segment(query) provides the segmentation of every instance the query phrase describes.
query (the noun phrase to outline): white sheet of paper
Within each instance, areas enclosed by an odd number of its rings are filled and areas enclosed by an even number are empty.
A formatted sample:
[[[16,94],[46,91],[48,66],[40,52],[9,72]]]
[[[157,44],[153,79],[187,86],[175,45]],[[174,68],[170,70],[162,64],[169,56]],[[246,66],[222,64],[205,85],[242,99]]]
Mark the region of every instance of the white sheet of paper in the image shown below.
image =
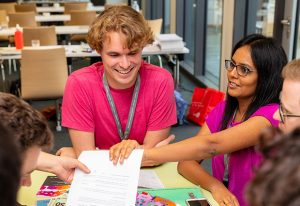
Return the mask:
[[[141,170],[140,172],[138,184],[138,187],[145,188],[154,188],[152,189],[164,188],[164,186],[155,172],[156,171],[145,170]]]
[[[79,157],[79,160],[85,164],[91,170],[91,174],[86,174],[79,170],[76,170],[73,181],[71,185],[67,201],[67,206],[131,206],[135,205],[137,190],[139,173],[140,169],[143,150],[134,150],[128,159],[121,165],[120,164],[114,165],[109,159],[109,150],[100,150],[98,151],[83,151]]]

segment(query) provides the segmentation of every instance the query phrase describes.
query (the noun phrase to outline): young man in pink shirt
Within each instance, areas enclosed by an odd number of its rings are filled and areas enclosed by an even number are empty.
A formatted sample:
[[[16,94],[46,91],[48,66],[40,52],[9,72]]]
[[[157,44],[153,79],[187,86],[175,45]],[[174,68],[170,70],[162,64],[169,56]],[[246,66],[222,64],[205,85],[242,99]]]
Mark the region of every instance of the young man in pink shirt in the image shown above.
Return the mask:
[[[143,62],[142,57],[142,51],[145,46],[153,42],[153,33],[142,15],[128,6],[112,6],[101,13],[93,23],[88,34],[88,44],[101,55],[102,61],[76,71],[69,76],[65,90],[62,108],[62,125],[68,128],[76,156],[84,150],[107,149],[111,148],[115,155],[123,154],[133,148],[149,148],[153,147],[163,140],[169,141],[170,126],[176,123],[176,108],[175,99],[173,94],[174,88],[172,76],[169,72],[162,68]]]

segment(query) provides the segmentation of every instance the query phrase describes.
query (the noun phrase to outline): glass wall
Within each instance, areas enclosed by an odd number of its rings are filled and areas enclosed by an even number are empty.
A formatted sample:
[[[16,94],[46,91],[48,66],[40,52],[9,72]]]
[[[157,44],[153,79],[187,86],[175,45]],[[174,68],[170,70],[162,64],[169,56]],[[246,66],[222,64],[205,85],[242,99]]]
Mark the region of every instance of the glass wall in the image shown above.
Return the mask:
[[[223,1],[221,0],[210,0],[209,2],[208,0],[207,19],[206,36],[205,61],[205,68],[204,72],[205,74],[205,78],[212,82],[216,85],[219,86],[220,64],[221,46],[222,20],[222,5]]]
[[[273,36],[273,26],[274,22],[275,6],[275,0],[260,0],[258,3],[257,13],[256,15],[257,19],[256,24],[256,33],[258,33],[262,34],[266,36]]]
[[[190,50],[189,54],[186,54],[184,60],[184,61],[186,65],[186,69],[188,69],[190,73],[194,73],[195,52],[195,29],[196,25],[195,24],[196,14],[195,12],[196,4],[195,0],[188,0],[190,1],[185,1],[184,10],[184,16],[185,14],[184,23],[184,40],[186,44],[186,47]]]

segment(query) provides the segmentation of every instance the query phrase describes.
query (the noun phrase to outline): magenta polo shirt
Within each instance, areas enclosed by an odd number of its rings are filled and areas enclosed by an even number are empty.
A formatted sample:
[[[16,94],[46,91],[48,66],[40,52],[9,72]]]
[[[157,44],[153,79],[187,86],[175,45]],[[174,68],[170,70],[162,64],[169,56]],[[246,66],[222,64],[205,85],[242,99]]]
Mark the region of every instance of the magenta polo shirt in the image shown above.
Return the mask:
[[[231,153],[229,158],[228,175],[228,182],[229,180],[228,188],[237,198],[241,206],[247,206],[244,196],[245,187],[253,175],[253,168],[257,167],[261,161],[262,158],[260,154],[256,151],[254,147],[250,147],[248,148]],[[206,122],[209,128],[211,133],[219,132],[219,126],[223,116],[225,105],[225,101],[223,101],[215,107],[215,109],[207,116]],[[275,120],[273,117],[274,112],[279,108],[279,104],[269,104],[260,108],[249,117],[262,116],[266,118],[273,126],[278,126],[279,121]],[[224,174],[224,155],[218,155],[212,158],[212,166],[213,176],[222,182]],[[238,125],[240,123],[234,123],[232,126]],[[243,136],[241,133],[241,139]]]

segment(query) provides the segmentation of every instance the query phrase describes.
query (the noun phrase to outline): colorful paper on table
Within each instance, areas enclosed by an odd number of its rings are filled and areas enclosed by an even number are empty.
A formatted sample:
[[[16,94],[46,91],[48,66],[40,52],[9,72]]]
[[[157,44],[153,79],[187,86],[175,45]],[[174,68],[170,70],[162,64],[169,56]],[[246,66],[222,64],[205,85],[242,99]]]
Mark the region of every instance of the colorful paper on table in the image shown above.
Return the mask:
[[[200,198],[204,197],[202,193],[201,192],[199,187],[192,187],[190,188],[172,188],[152,189],[140,189],[137,191],[142,192],[146,192],[153,196],[158,196],[172,201],[176,203],[177,204],[181,204],[179,205],[184,206],[186,205],[185,200],[187,199],[191,199],[191,193],[193,196],[193,198]]]
[[[41,187],[37,193],[37,206],[47,206],[51,200],[52,200],[61,196],[62,196],[67,193],[70,187],[70,185],[61,180],[56,176],[48,176]]]

